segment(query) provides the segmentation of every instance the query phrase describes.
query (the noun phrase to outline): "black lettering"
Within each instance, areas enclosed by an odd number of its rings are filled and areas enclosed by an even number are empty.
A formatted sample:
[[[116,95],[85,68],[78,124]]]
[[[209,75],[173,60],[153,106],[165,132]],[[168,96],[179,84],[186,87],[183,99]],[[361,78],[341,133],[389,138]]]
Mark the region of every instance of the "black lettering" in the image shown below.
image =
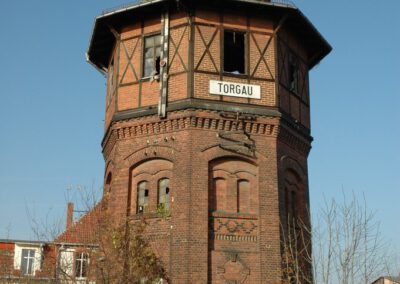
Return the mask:
[[[240,85],[236,85],[236,91],[235,89],[236,93],[236,94],[240,95],[241,94],[241,90]]]
[[[221,94],[222,90],[222,87],[223,83],[218,83],[219,87],[219,91]]]
[[[230,93],[234,93],[235,91],[235,85],[234,84],[230,84]]]
[[[229,91],[229,85],[225,84],[224,84],[223,88],[224,86],[224,93],[228,93]]]
[[[248,95],[251,96],[253,95],[253,87],[249,87],[248,90]]]
[[[245,95],[247,95],[247,87],[245,86],[243,86],[242,90],[242,94]]]

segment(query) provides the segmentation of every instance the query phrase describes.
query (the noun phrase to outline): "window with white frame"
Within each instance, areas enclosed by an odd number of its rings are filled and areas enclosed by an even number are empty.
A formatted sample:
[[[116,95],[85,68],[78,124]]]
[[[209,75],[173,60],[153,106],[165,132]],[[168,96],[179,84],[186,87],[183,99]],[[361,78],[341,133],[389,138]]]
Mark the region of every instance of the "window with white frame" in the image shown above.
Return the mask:
[[[21,252],[21,267],[20,265],[21,274],[25,276],[29,276],[34,275],[35,251],[36,253],[35,249],[22,249]]]
[[[63,278],[71,278],[73,275],[73,268],[74,254],[74,250],[70,249],[61,249],[60,251],[58,272],[60,277]]]
[[[34,276],[36,271],[41,269],[42,244],[20,244],[16,243],[14,250],[14,266],[13,264],[15,270],[19,270],[22,276]]]
[[[85,278],[87,277],[88,263],[89,258],[88,253],[82,252],[76,254],[75,267],[75,274],[76,278]]]

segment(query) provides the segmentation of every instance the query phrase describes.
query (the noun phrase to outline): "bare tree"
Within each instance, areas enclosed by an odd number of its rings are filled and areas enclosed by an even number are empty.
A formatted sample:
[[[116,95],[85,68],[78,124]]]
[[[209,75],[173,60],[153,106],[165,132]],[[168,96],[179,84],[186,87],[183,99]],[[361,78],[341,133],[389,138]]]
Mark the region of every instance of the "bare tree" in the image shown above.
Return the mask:
[[[288,216],[286,223],[286,225],[281,224],[282,246],[282,256],[283,284],[298,284],[302,283],[306,284],[313,283],[312,263],[311,242],[311,233],[310,226],[305,224],[302,220]]]
[[[325,284],[332,283],[350,284],[357,283],[370,283],[380,275],[385,274],[386,271],[385,262],[388,256],[387,251],[388,246],[383,240],[380,230],[380,223],[375,219],[375,214],[369,211],[366,202],[365,197],[358,198],[354,194],[348,199],[345,195],[340,203],[333,199],[325,202],[324,206],[318,213],[317,221],[314,225],[313,235],[314,255],[314,266],[316,282]]]
[[[160,260],[154,252],[147,237],[147,219],[132,220],[127,218],[117,225],[107,209],[107,198],[99,200],[99,195],[93,186],[89,189],[82,186],[70,186],[66,194],[66,201],[78,204],[78,209],[74,211],[82,214],[71,228],[67,229],[68,233],[64,232],[64,220],[56,218],[49,212],[43,220],[37,218],[31,208],[26,209],[31,220],[32,230],[37,239],[45,240],[52,245],[55,251],[53,254],[42,256],[46,261],[52,263],[53,272],[47,272],[47,275],[54,275],[53,279],[58,283],[90,283],[94,278],[99,283],[107,284],[116,283],[120,284],[137,283],[167,283],[167,275]],[[82,256],[81,262],[86,259],[91,260],[86,262],[85,273],[88,277],[78,279],[76,274],[77,268],[76,264],[77,255]],[[85,226],[86,235],[82,240],[79,235],[81,225]],[[158,217],[165,218],[169,214],[160,209],[158,213]],[[76,240],[68,241],[72,234]],[[78,253],[86,253],[84,257]]]
[[[91,224],[94,228],[93,239],[90,241],[97,244],[96,259],[95,268],[97,272],[97,282],[105,284],[114,283],[122,284],[149,283],[161,283],[167,281],[167,275],[160,260],[154,252],[146,235],[146,231],[148,224],[144,216],[138,220],[132,220],[127,217],[122,223],[116,224],[114,219],[108,208],[108,204],[107,196],[98,202],[97,195],[92,186],[91,190],[85,190],[85,188],[79,187],[77,197],[86,214],[96,212],[91,219]],[[157,213],[161,217],[167,216],[164,209]]]
[[[344,197],[341,203],[334,199],[326,200],[322,207],[316,213],[317,218],[313,224],[312,230],[301,220],[288,219],[287,228],[281,227],[284,233],[282,242],[283,276],[285,283],[295,284],[304,283],[333,284],[339,283],[344,284],[370,283],[381,275],[389,274],[392,267],[389,263],[388,244],[384,242],[380,230],[379,223],[376,219],[375,214],[369,211],[364,197],[358,198],[353,194],[350,198]],[[310,274],[307,270],[311,263],[314,271]],[[311,240],[313,245],[311,250]]]

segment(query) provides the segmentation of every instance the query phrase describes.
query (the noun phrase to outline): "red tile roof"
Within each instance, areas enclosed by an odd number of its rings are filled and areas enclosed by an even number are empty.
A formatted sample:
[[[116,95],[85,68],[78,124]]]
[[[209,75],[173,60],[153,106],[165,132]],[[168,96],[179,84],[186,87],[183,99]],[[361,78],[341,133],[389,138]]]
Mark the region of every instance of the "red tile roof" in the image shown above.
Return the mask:
[[[102,202],[98,202],[89,212],[84,215],[69,228],[60,235],[54,240],[56,242],[84,244],[95,244],[98,236],[99,228],[103,211]]]

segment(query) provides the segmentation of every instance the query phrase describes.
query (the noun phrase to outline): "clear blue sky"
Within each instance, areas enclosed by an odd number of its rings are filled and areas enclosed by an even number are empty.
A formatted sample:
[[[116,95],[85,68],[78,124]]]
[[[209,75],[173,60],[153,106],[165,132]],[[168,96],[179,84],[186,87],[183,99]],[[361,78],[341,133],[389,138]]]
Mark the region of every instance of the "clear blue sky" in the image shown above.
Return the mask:
[[[11,224],[11,238],[32,239],[26,207],[36,212],[38,218],[44,218],[50,207],[55,216],[63,216],[65,211],[65,195],[67,187],[81,185],[100,189],[103,178],[104,163],[101,153],[100,142],[102,138],[105,85],[105,79],[85,61],[84,55],[87,49],[95,16],[103,10],[127,2],[114,0],[57,1],[51,0],[29,1],[0,1],[1,15],[0,20],[0,57],[3,64],[0,73],[0,136],[0,237],[4,239],[7,225]],[[309,160],[310,188],[312,209],[316,209],[325,197],[341,197],[342,190],[358,194],[365,193],[370,209],[377,212],[377,219],[381,220],[382,234],[400,248],[400,166],[400,111],[400,51],[400,0],[371,1],[357,0],[345,1],[296,0],[295,3],[333,46],[333,52],[311,72],[312,134],[315,139]]]

